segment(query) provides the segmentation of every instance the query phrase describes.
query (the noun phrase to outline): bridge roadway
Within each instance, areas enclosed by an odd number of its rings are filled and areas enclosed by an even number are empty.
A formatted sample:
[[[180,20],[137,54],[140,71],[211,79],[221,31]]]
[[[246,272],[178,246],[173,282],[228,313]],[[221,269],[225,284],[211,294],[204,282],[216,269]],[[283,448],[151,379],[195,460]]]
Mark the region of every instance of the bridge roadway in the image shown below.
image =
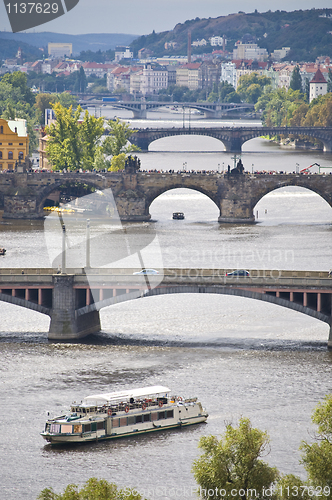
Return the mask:
[[[180,110],[186,108],[200,110],[206,118],[221,118],[233,111],[254,111],[254,104],[246,103],[235,103],[203,102],[183,103],[179,102],[175,103],[170,102],[150,101],[141,100],[139,101],[105,101],[94,99],[83,99],[78,102],[83,108],[94,107],[106,107],[110,106],[119,109],[126,109],[133,112],[133,117],[137,119],[147,119],[147,111],[149,111],[163,107],[175,107]]]
[[[123,222],[149,221],[151,217],[149,210],[153,201],[163,193],[176,188],[186,188],[201,192],[213,201],[219,210],[218,223],[253,223],[255,219],[253,212],[256,205],[265,195],[276,189],[288,186],[295,186],[309,189],[319,195],[332,207],[332,175],[266,174],[254,174],[232,175],[217,173],[161,172],[149,172],[141,171],[134,173],[125,171],[120,172],[96,173],[59,172],[47,173],[13,173],[0,175],[0,210],[3,209],[3,218],[30,219],[45,218],[43,208],[47,199],[54,192],[61,190],[63,186],[72,186],[77,183],[106,192],[104,217],[109,218],[108,204],[113,204]]]
[[[0,268],[0,300],[37,311],[51,317],[48,339],[65,340],[78,339],[100,330],[99,310],[113,304],[138,298],[175,293],[200,293],[234,295],[269,302],[306,314],[326,323],[330,326],[327,346],[332,349],[332,281],[327,272],[301,271],[252,270],[249,277],[226,277],[226,269],[160,269],[158,275],[141,276],[133,275],[134,269],[69,269],[66,274],[55,274],[55,269],[46,269],[30,268],[26,269]]]
[[[302,136],[308,136],[317,139],[322,142],[324,152],[332,152],[332,127],[265,127],[261,126],[253,127],[226,127],[220,126],[212,127],[208,127],[188,126],[190,127],[154,128],[138,129],[130,138],[131,142],[139,147],[143,151],[148,151],[149,144],[158,139],[169,136],[188,135],[202,135],[212,137],[217,139],[223,143],[225,152],[240,153],[244,143],[256,137],[267,136],[278,136],[282,135],[286,137],[292,135],[297,137]]]

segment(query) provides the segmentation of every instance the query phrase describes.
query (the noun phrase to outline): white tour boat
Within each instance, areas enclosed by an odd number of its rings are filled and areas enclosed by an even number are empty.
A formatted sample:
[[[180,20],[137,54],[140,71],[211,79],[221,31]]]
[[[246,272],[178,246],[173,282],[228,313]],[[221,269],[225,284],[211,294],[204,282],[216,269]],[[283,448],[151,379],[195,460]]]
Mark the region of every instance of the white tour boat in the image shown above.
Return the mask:
[[[110,439],[178,427],[205,422],[208,415],[197,398],[185,399],[180,396],[171,395],[170,389],[162,386],[153,386],[123,391],[93,395],[87,397],[79,404],[73,403],[69,414],[46,420],[45,431],[40,434],[51,444],[77,443]]]

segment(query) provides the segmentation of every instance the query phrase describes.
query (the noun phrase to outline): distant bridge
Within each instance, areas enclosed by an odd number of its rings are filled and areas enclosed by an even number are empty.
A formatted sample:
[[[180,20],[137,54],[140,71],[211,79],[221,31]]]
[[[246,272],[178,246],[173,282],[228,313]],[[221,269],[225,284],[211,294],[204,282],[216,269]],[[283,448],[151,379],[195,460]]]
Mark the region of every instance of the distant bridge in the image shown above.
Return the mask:
[[[184,135],[199,135],[212,137],[217,139],[223,143],[225,152],[240,153],[244,143],[256,137],[267,136],[287,136],[291,135],[299,137],[308,136],[319,140],[323,145],[324,152],[332,152],[332,127],[264,127],[260,126],[254,127],[205,127],[189,126],[187,127],[159,128],[149,128],[137,130],[130,138],[131,142],[139,147],[143,151],[147,151],[150,144],[154,141],[164,137]]]
[[[93,99],[93,100],[82,99],[78,102],[83,108],[92,107],[98,108],[110,106],[119,109],[126,109],[133,112],[133,117],[139,119],[147,119],[147,111],[149,111],[163,107],[172,107],[177,109],[180,111],[185,108],[194,109],[202,112],[206,118],[221,118],[233,111],[254,111],[254,104],[246,103],[225,103],[195,102],[194,103],[180,102],[172,103],[174,102],[147,101],[143,100],[139,101],[105,101]]]
[[[332,349],[332,281],[326,272],[260,270],[252,271],[250,277],[225,277],[225,269],[170,269],[160,270],[160,275],[138,276],[133,274],[134,269],[87,269],[88,279],[84,269],[66,270],[71,274],[55,274],[53,269],[2,269],[0,271],[0,300],[37,311],[50,316],[49,339],[67,340],[80,338],[100,330],[99,310],[113,304],[133,299],[165,294],[184,293],[197,293],[231,295],[245,297],[276,304],[308,315],[326,323],[331,327],[327,346]]]

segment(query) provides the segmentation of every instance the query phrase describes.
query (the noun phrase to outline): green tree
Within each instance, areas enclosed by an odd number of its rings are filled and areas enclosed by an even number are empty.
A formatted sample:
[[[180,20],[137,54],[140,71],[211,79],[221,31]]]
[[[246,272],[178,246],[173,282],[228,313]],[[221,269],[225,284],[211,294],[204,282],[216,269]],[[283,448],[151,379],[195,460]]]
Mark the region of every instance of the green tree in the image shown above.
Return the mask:
[[[237,88],[237,92],[241,97],[244,101],[249,102],[256,103],[258,99],[263,92],[265,86],[271,83],[271,78],[264,76],[259,76],[257,72],[252,72],[252,73],[241,76],[239,80]]]
[[[302,80],[299,67],[297,64],[293,70],[290,81],[290,83],[289,87],[293,90],[300,90],[298,91],[302,92]]]
[[[143,500],[142,496],[134,490],[129,488],[119,489],[114,483],[110,483],[102,479],[98,480],[97,478],[90,478],[79,491],[78,485],[70,484],[67,486],[62,494],[56,494],[52,488],[46,488],[41,492],[37,498],[37,500]]]
[[[102,117],[97,118],[89,114],[90,113],[86,110],[83,120],[79,127],[80,136],[82,152],[82,167],[86,170],[90,170],[94,167],[95,156],[99,141],[104,131],[103,123],[104,121]]]
[[[301,450],[303,451],[302,462],[308,474],[308,478],[314,487],[325,487],[329,488],[329,494],[323,497],[332,499],[332,394],[328,394],[321,403],[320,402],[315,409],[312,416],[312,422],[318,426],[318,429],[315,442],[310,444],[305,441],[301,444]]]
[[[128,143],[129,139],[135,131],[130,128],[129,124],[121,121],[118,118],[114,121],[109,119],[108,124],[109,134],[106,138],[103,143],[103,152],[108,156],[116,156],[122,153],[127,153],[140,150],[137,146]]]
[[[46,147],[46,151],[50,164],[56,169],[64,169],[73,170],[83,168],[90,171],[94,166],[95,156],[100,139],[103,133],[103,118],[96,118],[92,116],[86,111],[82,121],[80,118],[82,110],[79,106],[74,112],[72,106],[66,108],[58,102],[52,105],[56,118],[56,122],[45,128],[49,138]]]
[[[260,458],[269,452],[269,437],[266,433],[252,427],[249,419],[241,418],[237,427],[227,424],[225,435],[219,440],[214,436],[204,436],[200,439],[199,446],[205,453],[193,463],[193,470],[195,478],[200,487],[200,493],[203,499],[217,500],[227,497],[237,500],[246,500],[251,498],[260,499],[264,498],[264,489],[271,488],[279,476],[277,469],[268,465]]]
[[[57,170],[61,170],[65,169],[72,170],[80,168],[81,164],[82,151],[80,145],[79,122],[80,115],[82,110],[79,106],[75,112],[70,105],[69,109],[63,107],[60,103],[56,103],[53,107],[57,121],[46,128],[48,139],[46,147],[46,151],[50,164]]]
[[[112,157],[110,167],[108,170],[111,171],[116,172],[125,168],[125,163],[126,157],[125,153],[121,153],[118,155],[116,155]]]

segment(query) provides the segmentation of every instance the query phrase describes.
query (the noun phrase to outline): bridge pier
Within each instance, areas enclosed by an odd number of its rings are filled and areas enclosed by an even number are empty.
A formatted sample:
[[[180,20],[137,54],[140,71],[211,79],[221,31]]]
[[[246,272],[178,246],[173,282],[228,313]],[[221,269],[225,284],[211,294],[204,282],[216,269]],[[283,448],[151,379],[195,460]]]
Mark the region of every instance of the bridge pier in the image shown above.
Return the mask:
[[[92,333],[97,333],[101,329],[99,311],[94,311],[78,316],[76,312],[76,299],[75,290],[73,286],[74,282],[74,275],[59,274],[53,276],[53,291],[51,317],[48,338],[51,340],[70,340],[82,338]]]

